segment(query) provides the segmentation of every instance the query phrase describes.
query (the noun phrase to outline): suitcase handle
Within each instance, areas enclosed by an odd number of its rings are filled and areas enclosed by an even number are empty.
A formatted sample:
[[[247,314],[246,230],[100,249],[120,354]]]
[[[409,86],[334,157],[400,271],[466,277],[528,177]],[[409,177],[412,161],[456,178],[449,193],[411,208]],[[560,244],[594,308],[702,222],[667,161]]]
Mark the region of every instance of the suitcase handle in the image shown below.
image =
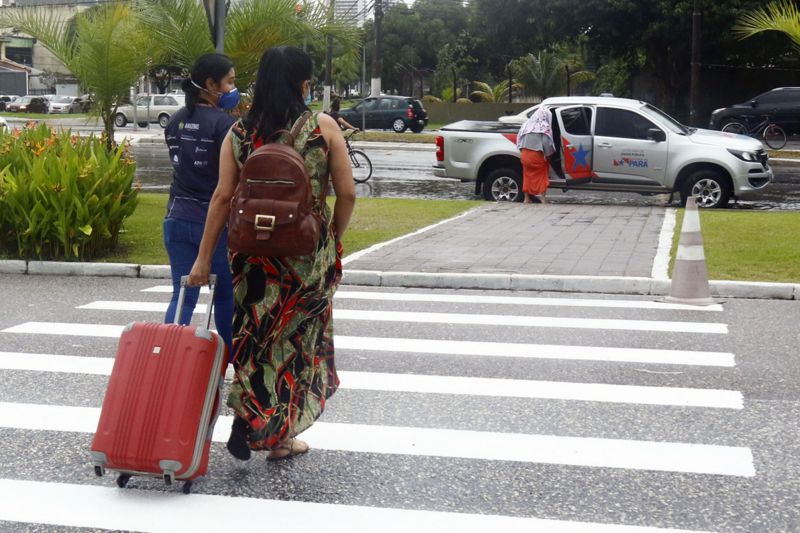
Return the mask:
[[[205,329],[210,330],[211,319],[212,317],[217,278],[216,274],[210,274],[209,279],[210,301],[207,307]],[[185,298],[185,291],[188,283],[189,275],[185,276],[182,276],[180,280],[180,288],[174,321],[173,323],[178,324],[181,316]]]

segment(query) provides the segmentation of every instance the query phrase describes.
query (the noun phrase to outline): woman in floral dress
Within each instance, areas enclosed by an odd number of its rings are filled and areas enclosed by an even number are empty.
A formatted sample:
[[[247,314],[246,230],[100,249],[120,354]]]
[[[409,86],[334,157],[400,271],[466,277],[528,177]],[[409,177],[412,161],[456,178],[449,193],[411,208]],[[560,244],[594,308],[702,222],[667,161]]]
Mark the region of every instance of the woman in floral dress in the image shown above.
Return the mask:
[[[231,251],[229,255],[234,282],[233,357],[235,376],[227,402],[235,414],[228,450],[238,459],[248,460],[252,450],[269,450],[268,460],[281,459],[307,452],[309,445],[295,438],[319,417],[338,384],[334,361],[332,314],[333,295],[341,276],[341,238],[348,224],[355,202],[355,189],[345,143],[338,125],[330,116],[314,113],[301,129],[294,146],[304,158],[311,181],[315,202],[323,195],[329,179],[337,196],[332,213],[326,203],[317,201],[324,227],[315,254],[294,257],[259,257]],[[246,117],[234,125],[223,144],[220,159],[220,180],[211,202],[199,254],[189,278],[189,285],[207,284],[212,252],[229,216],[230,204],[238,179],[239,170],[250,152],[268,140],[273,142],[273,132],[290,129],[307,109],[313,64],[306,53],[295,47],[283,46],[267,50],[261,60],[251,108]]]

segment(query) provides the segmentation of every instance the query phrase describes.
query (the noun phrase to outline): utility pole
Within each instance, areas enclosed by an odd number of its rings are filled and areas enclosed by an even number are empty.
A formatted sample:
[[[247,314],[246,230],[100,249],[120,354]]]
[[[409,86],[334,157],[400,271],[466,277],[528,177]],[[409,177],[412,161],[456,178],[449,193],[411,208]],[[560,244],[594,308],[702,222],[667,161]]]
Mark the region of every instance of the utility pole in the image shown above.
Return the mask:
[[[374,0],[374,13],[375,43],[373,53],[372,69],[371,90],[370,94],[377,97],[381,92],[381,73],[382,69],[381,48],[382,37],[381,28],[381,24],[383,16],[383,11],[382,0]]]
[[[212,39],[215,42],[216,53],[224,53],[224,36],[225,22],[227,9],[226,0],[203,0],[204,7],[206,12]]]
[[[694,6],[692,18],[691,65],[690,98],[689,123],[694,126],[698,126],[698,113],[697,109],[700,89],[700,63],[701,23],[700,0],[694,0]]]
[[[332,79],[332,65],[333,43],[333,38],[329,35],[327,39],[326,70],[324,87],[323,106],[323,110],[330,110]],[[328,22],[332,23],[334,19],[335,0],[330,0]]]

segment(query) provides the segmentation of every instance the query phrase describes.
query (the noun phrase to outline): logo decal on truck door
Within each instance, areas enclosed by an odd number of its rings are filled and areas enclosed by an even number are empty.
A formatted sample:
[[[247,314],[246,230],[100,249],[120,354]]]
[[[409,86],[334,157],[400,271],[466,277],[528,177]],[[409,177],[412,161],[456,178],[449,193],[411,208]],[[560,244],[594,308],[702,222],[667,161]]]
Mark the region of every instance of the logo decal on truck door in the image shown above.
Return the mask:
[[[576,148],[567,138],[562,137],[562,143],[564,162],[564,170],[567,175],[567,179],[582,179],[594,177],[591,165],[591,148],[586,149],[581,142]]]

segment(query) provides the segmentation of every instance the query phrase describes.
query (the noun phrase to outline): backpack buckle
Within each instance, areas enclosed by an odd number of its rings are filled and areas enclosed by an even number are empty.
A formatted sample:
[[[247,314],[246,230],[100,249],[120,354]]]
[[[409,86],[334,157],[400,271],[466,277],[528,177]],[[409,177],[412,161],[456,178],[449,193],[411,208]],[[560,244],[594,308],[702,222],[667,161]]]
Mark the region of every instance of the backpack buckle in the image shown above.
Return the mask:
[[[255,221],[254,225],[256,230],[273,231],[275,228],[275,216],[271,215],[263,215],[259,214],[255,216]]]

